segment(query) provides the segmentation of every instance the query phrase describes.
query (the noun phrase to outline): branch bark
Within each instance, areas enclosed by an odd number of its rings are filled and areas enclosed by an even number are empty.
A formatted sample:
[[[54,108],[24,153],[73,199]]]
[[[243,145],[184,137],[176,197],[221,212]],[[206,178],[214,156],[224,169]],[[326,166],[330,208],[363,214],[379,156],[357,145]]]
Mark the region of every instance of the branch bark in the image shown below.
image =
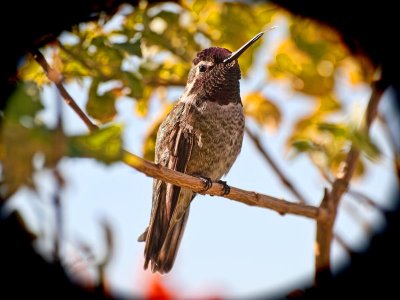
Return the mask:
[[[211,187],[205,191],[204,183],[202,179],[172,170],[162,166],[143,159],[136,155],[124,150],[122,160],[126,164],[151,177],[156,178],[175,185],[190,189],[198,193],[221,196],[226,198],[252,206],[260,207],[274,210],[282,215],[287,214],[292,214],[318,220],[323,220],[327,218],[326,209],[298,203],[290,202],[285,200],[262,194],[233,187],[230,187],[230,193],[224,196],[224,186],[218,182],[213,182]],[[83,121],[91,132],[99,129],[80,108],[62,84],[62,75],[48,64],[45,58],[39,50],[35,49],[32,54],[36,61],[40,64],[50,81],[54,82],[60,93],[67,103]]]
[[[317,220],[316,246],[315,257],[315,276],[314,281],[315,285],[321,285],[329,279],[331,278],[330,257],[333,234],[333,229],[337,214],[339,204],[342,196],[347,190],[355,169],[360,153],[359,149],[353,146],[352,146],[345,160],[342,165],[342,171],[333,182],[331,191],[329,193],[325,188],[325,192],[319,208],[328,210],[328,218],[321,220]],[[382,80],[375,82],[372,87],[372,91],[365,115],[365,119],[364,130],[368,133],[371,125],[377,114],[377,110],[379,102],[383,93],[387,87],[387,83]]]
[[[211,187],[208,190],[204,191],[204,182],[199,178],[175,171],[170,169],[143,159],[127,151],[124,151],[123,162],[148,176],[155,178],[186,188],[190,189],[198,193],[220,196],[252,206],[254,206],[271,209],[277,211],[280,215],[289,214],[293,214],[315,219],[325,219],[326,217],[325,210],[317,208],[313,206],[290,202],[285,200],[262,194],[233,187],[230,187],[230,193],[226,195],[222,194],[224,193],[223,185],[217,182],[213,182]]]

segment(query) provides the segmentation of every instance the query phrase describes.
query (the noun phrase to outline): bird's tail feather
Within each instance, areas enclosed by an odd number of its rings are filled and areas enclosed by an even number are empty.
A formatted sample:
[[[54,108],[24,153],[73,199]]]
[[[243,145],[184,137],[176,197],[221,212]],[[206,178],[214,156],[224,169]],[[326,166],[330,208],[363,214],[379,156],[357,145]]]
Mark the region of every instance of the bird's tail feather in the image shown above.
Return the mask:
[[[139,236],[138,241],[145,241],[146,243],[144,252],[145,258],[144,268],[147,269],[150,262],[152,272],[166,273],[170,271],[174,263],[185,228],[189,213],[190,200],[185,203],[187,204],[174,208],[171,218],[169,216],[166,201],[156,201],[156,205],[153,209],[152,217],[149,226],[144,233]],[[166,189],[162,186],[156,196],[161,197],[156,200],[162,200],[165,195]],[[189,191],[190,194],[181,193],[181,197],[192,199],[195,196]]]
[[[186,225],[189,214],[189,207],[183,216],[173,227],[168,229],[167,235],[164,240],[162,244],[156,239],[154,239],[154,235],[149,234],[149,227],[139,236],[138,241],[141,242],[146,242],[145,255],[145,261],[144,268],[147,269],[150,261],[151,263],[151,268],[152,272],[166,273],[170,271],[174,263],[180,244]]]
[[[151,268],[153,273],[157,271],[161,273],[166,273],[170,271],[173,266],[180,244],[186,225],[189,214],[189,207],[185,213],[182,217],[173,227],[169,229],[167,235],[157,256],[152,262]]]

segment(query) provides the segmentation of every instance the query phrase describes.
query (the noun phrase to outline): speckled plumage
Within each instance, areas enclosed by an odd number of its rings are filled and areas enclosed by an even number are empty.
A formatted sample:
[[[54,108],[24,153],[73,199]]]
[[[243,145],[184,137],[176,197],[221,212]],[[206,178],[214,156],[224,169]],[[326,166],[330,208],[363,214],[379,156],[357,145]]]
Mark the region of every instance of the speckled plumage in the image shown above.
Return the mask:
[[[230,170],[240,151],[242,144],[244,128],[244,118],[239,88],[240,68],[236,60],[227,64],[221,63],[232,53],[224,48],[213,47],[201,51],[193,61],[193,67],[190,72],[187,85],[183,95],[161,125],[158,132],[156,146],[156,163],[187,174],[209,178],[214,181],[218,180]],[[145,269],[151,261],[151,268],[153,272],[157,271],[161,273],[167,272],[172,268],[188,216],[190,203],[195,195],[192,191],[171,185],[155,179],[153,186],[153,204],[149,226],[138,240],[146,241],[145,252]]]

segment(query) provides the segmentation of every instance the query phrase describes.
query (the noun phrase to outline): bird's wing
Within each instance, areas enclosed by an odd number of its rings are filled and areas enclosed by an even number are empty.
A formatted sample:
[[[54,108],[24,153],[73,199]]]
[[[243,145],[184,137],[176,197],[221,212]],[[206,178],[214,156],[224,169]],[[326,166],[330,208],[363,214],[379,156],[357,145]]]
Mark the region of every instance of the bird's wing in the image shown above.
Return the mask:
[[[151,219],[146,236],[145,259],[145,268],[147,268],[149,261],[153,261],[152,266],[153,271],[168,272],[172,265],[175,257],[187,218],[188,211],[187,210],[193,196],[192,192],[179,187],[159,180],[155,180],[153,190],[153,203]],[[163,149],[161,153],[156,153],[158,163],[171,169],[185,173],[191,154],[195,137],[191,129],[190,121],[188,115],[190,116],[189,109],[185,104],[180,103],[167,117],[161,126],[158,134],[157,143],[157,149]]]

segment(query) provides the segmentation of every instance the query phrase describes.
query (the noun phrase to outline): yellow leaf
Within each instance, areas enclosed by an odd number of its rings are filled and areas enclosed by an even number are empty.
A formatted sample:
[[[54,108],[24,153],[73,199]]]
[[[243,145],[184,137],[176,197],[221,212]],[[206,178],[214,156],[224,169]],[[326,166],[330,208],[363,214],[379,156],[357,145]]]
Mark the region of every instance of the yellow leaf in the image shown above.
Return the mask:
[[[279,108],[271,101],[259,92],[254,92],[256,93],[251,93],[245,96],[243,101],[244,107],[244,111],[247,116],[253,118],[258,124],[271,130],[275,131],[279,125],[281,120],[281,114]]]
[[[268,27],[272,17],[276,11],[272,5],[263,3],[252,4],[248,4],[241,2],[213,2],[209,1],[209,5],[204,8],[201,13],[206,15],[204,26],[207,30],[213,45],[226,48],[233,52],[235,51],[256,34]],[[254,55],[259,47],[262,45],[262,41],[256,43],[246,51],[246,55],[242,55],[239,60],[243,77],[247,75],[254,61]],[[263,16],[261,19],[259,16]]]
[[[193,11],[197,14],[199,14],[202,10],[207,4],[207,0],[196,0],[194,1],[193,2],[192,7]]]
[[[342,71],[347,77],[351,85],[356,85],[364,83],[371,83],[374,78],[374,72],[375,70],[370,62],[365,59],[362,62],[353,58],[349,56],[345,59],[341,65]]]
[[[316,99],[319,100],[318,108],[317,109],[318,113],[329,113],[337,111],[341,109],[341,104],[335,96],[331,94],[331,95],[322,96]]]
[[[147,115],[149,102],[150,98],[155,90],[153,87],[145,86],[144,85],[142,97],[137,99],[135,109],[136,114],[140,117],[143,117]]]
[[[18,77],[23,81],[34,81],[39,87],[50,82],[40,66],[37,62],[29,58],[27,58],[24,62],[24,64],[19,68],[18,73]]]
[[[348,154],[342,151],[343,152],[336,153],[338,154],[332,158],[329,167],[335,177],[339,175],[343,170],[343,165],[346,159],[347,155]],[[363,162],[360,158],[356,163],[355,171],[354,171],[352,179],[358,179],[362,177],[365,173],[365,167]]]

